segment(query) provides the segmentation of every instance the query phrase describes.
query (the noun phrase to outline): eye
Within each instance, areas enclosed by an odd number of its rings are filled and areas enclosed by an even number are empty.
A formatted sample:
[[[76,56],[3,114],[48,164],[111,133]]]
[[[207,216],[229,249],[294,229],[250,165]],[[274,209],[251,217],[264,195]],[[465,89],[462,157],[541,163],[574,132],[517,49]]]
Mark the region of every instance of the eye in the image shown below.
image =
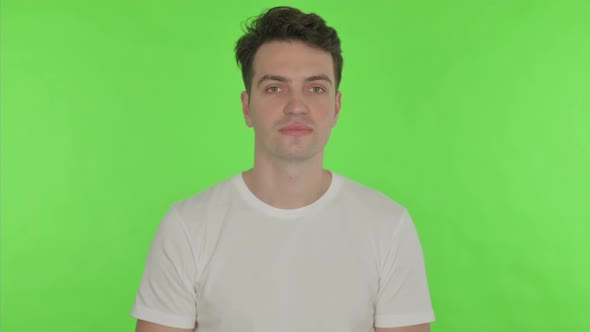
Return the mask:
[[[316,93],[321,93],[325,92],[325,89],[319,86],[315,86],[311,88],[310,91]]]
[[[281,89],[277,86],[272,86],[268,88],[267,87],[266,91],[272,93],[277,93],[281,91]]]

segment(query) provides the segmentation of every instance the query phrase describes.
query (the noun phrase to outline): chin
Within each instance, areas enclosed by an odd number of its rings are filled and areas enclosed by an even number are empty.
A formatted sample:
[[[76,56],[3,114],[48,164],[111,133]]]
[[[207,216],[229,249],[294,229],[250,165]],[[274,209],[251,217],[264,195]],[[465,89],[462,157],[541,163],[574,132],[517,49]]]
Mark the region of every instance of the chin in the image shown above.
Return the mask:
[[[297,151],[299,152],[294,152],[286,153],[282,154],[282,159],[294,162],[304,162],[314,158],[314,156],[318,153],[313,153],[309,151]]]

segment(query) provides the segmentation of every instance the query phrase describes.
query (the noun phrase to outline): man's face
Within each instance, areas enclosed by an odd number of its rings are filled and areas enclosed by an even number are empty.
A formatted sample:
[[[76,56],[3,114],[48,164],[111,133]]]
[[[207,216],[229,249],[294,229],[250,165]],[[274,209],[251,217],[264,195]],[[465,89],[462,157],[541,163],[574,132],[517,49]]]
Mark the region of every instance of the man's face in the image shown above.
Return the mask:
[[[245,91],[241,96],[243,111],[247,125],[254,128],[256,150],[257,156],[291,162],[306,161],[322,153],[329,138],[331,130],[336,123],[341,105],[341,93],[336,91],[333,62],[330,53],[320,49],[313,48],[301,42],[289,42],[277,41],[263,44],[258,50],[253,61],[253,74],[249,96]]]

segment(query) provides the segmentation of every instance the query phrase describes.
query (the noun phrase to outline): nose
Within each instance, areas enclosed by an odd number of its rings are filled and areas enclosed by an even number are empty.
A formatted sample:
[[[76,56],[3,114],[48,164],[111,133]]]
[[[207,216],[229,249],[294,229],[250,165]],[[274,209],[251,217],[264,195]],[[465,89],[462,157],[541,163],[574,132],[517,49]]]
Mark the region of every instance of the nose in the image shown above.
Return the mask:
[[[304,114],[309,112],[309,108],[302,94],[298,92],[291,92],[288,98],[289,98],[284,110],[286,114],[294,115],[299,114]]]

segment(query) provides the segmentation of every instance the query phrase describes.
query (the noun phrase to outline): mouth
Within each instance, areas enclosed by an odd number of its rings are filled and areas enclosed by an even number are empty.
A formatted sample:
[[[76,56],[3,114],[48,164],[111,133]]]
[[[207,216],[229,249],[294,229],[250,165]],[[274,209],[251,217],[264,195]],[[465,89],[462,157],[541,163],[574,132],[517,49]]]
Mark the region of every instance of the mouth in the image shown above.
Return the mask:
[[[282,134],[290,136],[302,136],[309,135],[313,132],[312,128],[304,124],[300,124],[296,123],[295,124],[291,124],[281,128],[279,130]]]

